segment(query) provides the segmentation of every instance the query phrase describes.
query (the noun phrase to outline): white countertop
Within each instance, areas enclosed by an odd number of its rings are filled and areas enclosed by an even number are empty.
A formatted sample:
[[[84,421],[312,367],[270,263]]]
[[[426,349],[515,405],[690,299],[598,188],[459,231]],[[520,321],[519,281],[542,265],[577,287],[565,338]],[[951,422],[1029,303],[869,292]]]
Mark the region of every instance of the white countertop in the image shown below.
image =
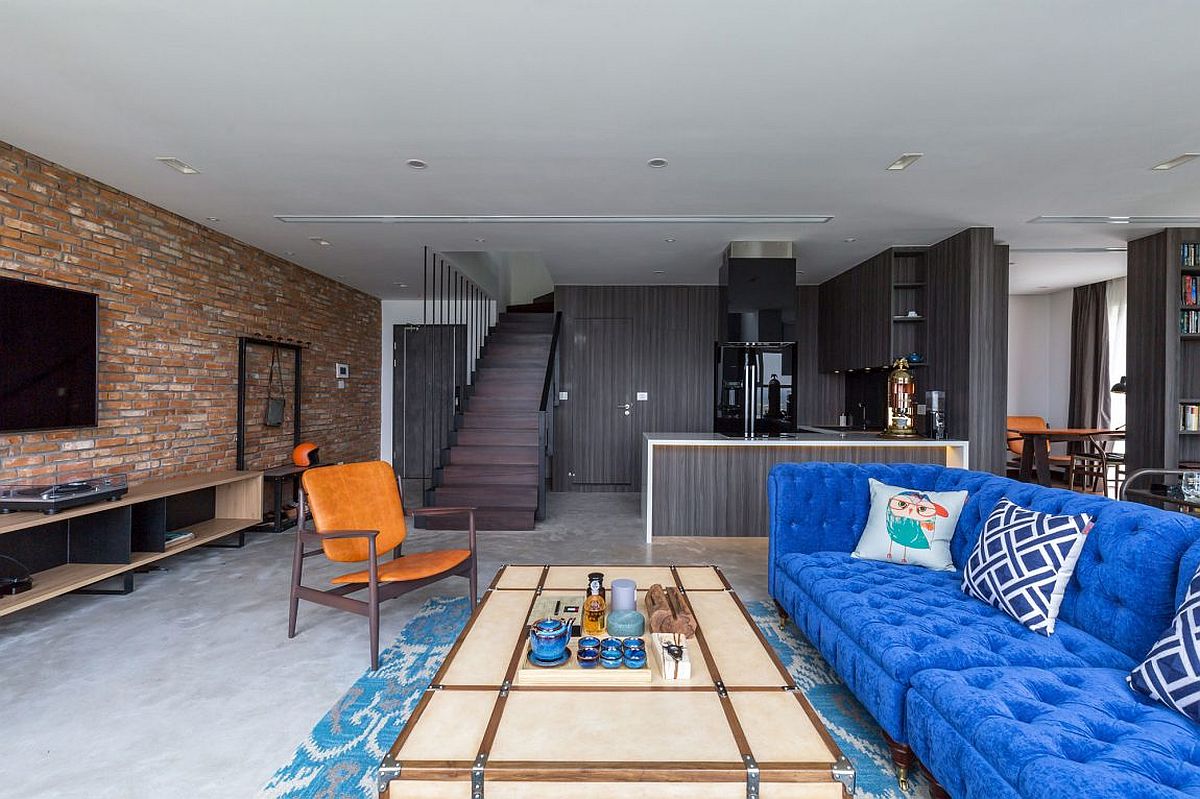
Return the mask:
[[[757,438],[753,439],[733,438],[714,433],[643,433],[647,447],[662,446],[726,446],[735,447],[744,446],[767,447],[812,446],[901,447],[966,447],[968,442],[961,440],[938,440],[922,438],[905,439],[881,438],[877,432],[828,432],[813,428],[800,428],[800,432],[789,438]]]

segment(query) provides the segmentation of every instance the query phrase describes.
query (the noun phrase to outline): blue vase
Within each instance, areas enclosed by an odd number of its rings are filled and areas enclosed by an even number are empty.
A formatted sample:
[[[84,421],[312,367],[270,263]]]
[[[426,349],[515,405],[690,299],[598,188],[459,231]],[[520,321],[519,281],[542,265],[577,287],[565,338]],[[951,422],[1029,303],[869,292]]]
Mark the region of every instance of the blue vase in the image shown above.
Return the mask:
[[[548,663],[562,658],[565,652],[571,636],[571,627],[565,620],[554,618],[544,618],[530,625],[529,636],[532,657],[536,660]]]

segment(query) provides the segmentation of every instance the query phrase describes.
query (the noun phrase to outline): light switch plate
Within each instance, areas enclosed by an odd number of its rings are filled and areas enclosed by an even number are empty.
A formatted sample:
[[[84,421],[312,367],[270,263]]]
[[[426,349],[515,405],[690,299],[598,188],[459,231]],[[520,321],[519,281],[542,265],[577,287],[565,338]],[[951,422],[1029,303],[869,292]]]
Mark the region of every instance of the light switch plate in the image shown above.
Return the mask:
[[[349,378],[349,365],[344,363],[335,363],[335,374],[336,378],[341,379]]]
[[[566,401],[570,398],[567,391],[560,391],[558,397],[560,401]]]
[[[648,401],[648,392],[640,391],[636,393],[636,401]]]

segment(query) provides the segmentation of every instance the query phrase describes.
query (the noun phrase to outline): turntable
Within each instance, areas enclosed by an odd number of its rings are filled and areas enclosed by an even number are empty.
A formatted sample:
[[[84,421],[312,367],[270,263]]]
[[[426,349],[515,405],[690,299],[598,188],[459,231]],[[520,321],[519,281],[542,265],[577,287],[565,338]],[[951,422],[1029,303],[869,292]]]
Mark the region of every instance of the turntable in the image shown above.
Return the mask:
[[[116,475],[64,481],[55,483],[44,482],[36,483],[25,480],[15,480],[0,482],[0,513],[7,513],[27,511],[39,511],[45,514],[53,514],[65,509],[102,501],[114,501],[124,496],[128,490],[127,476]]]

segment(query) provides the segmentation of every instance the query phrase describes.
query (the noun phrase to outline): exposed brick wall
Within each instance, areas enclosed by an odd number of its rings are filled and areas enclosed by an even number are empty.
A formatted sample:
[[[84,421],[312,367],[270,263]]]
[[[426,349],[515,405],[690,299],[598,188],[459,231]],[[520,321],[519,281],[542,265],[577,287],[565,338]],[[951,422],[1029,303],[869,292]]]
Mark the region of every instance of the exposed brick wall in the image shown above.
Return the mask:
[[[295,339],[310,343],[303,356],[303,436],[320,444],[323,462],[378,457],[381,301],[0,141],[0,276],[26,278],[99,294],[99,427],[81,430],[0,436],[0,479],[76,472],[129,473],[131,482],[200,470],[234,469],[236,457],[237,336]],[[288,416],[282,433],[261,427],[269,350],[252,352],[248,448],[248,467],[259,468],[286,461],[291,445],[291,361],[285,352]],[[349,363],[352,375],[345,389],[337,389],[334,362]]]

